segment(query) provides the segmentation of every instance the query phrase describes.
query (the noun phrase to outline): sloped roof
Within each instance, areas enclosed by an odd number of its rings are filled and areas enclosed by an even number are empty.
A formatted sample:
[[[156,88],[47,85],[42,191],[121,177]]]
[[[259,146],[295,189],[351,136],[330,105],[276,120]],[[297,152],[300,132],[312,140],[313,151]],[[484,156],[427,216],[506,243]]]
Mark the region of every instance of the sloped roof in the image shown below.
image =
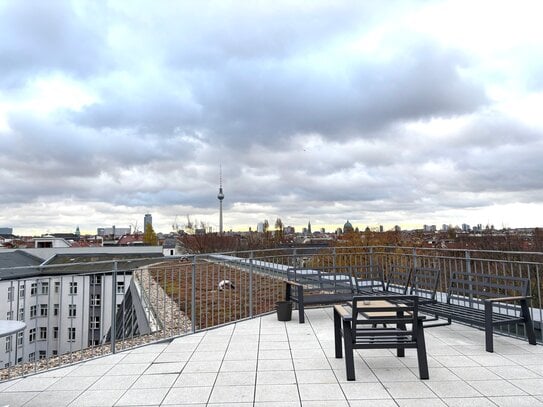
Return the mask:
[[[42,259],[20,250],[6,252],[0,251],[0,279],[3,280],[40,275],[40,271],[38,266],[42,263]]]

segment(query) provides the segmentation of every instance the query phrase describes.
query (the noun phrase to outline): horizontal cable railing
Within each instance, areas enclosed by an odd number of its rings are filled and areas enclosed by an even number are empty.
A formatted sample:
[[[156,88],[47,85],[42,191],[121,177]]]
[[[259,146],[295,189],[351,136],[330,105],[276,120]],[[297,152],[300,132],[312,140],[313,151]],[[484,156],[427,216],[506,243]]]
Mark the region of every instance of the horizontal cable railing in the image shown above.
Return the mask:
[[[117,258],[110,260],[76,262],[76,256],[68,263],[12,268],[0,268],[0,278],[4,275],[15,276],[21,271],[21,278],[0,279],[0,319],[23,321],[26,325],[24,331],[0,338],[0,380],[26,375],[134,347],[191,333],[272,312],[277,301],[284,299],[284,280],[288,278],[288,270],[294,268],[312,268],[344,273],[348,269],[356,279],[360,270],[381,269],[385,275],[392,270],[407,273],[416,268],[440,269],[437,301],[446,301],[448,284],[455,272],[491,275],[496,277],[518,277],[530,279],[531,309],[538,341],[542,342],[541,324],[543,320],[542,281],[543,253],[480,251],[374,246],[370,247],[311,247],[160,257]],[[496,312],[513,313],[518,311],[516,306],[497,303]],[[481,300],[476,296],[454,299],[458,302],[476,306]],[[521,326],[515,324],[506,334],[523,336]]]

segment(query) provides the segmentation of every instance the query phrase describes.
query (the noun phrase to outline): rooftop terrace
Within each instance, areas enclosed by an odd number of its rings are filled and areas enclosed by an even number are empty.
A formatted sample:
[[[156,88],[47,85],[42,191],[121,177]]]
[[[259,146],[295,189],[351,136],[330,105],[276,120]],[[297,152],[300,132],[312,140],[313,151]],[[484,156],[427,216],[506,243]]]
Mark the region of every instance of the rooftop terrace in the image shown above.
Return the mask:
[[[430,380],[419,380],[414,350],[406,350],[406,358],[397,358],[393,350],[372,350],[358,351],[355,363],[357,378],[355,382],[346,382],[344,359],[334,359],[332,308],[315,308],[306,310],[306,324],[299,324],[295,312],[291,322],[278,322],[274,313],[163,342],[145,346],[23,378],[19,378],[0,383],[0,405],[25,406],[277,406],[524,406],[543,405],[543,345],[531,346],[524,340],[495,335],[495,353],[489,353],[484,350],[484,332],[459,324],[425,329]]]

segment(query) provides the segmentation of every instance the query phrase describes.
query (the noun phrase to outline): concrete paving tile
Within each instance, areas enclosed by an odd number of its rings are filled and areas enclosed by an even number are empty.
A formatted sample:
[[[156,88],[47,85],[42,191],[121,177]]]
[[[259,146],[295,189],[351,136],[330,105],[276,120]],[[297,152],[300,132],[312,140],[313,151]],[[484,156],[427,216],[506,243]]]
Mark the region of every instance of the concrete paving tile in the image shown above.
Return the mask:
[[[257,367],[258,371],[282,370],[286,371],[290,370],[294,370],[293,361],[289,359],[269,360],[259,360]]]
[[[492,371],[485,367],[479,366],[474,366],[472,367],[453,367],[449,368],[451,372],[455,374],[459,378],[466,381],[489,380],[493,380],[502,379],[497,375],[492,372]]]
[[[173,362],[169,363],[153,363],[142,373],[146,375],[149,374],[166,374],[179,373],[184,370],[185,366],[191,362]]]
[[[247,386],[243,386],[239,385],[233,386],[217,386],[217,385],[213,388],[209,402],[214,403],[240,403],[253,402],[254,398],[255,390],[255,385]]]
[[[213,386],[217,377],[217,372],[182,372],[174,383],[172,387],[202,387]]]
[[[356,382],[339,383],[342,388],[346,399],[350,401],[358,399],[368,400],[387,399],[391,399],[390,394],[386,390],[384,386],[380,383],[373,383],[369,382],[363,383]]]
[[[435,398],[431,398],[429,399],[400,399],[396,400],[397,405],[401,407],[448,407],[442,400]]]
[[[142,375],[135,381],[131,387],[131,389],[145,389],[164,388],[170,388],[177,379],[179,375],[177,374],[149,374],[147,375]]]
[[[467,397],[479,397],[483,395],[463,381],[425,381],[425,384],[436,394],[441,398],[446,397],[454,397],[460,395]]]
[[[289,401],[299,402],[300,400],[298,393],[298,387],[295,385],[256,385],[255,402],[282,402]]]
[[[70,407],[93,407],[110,406],[114,406],[116,402],[125,392],[125,390],[88,390],[83,393],[73,401],[70,405]]]
[[[447,406],[452,407],[494,407],[495,405],[491,400],[485,397],[464,398],[460,397],[453,398],[443,398],[442,400],[445,402]]]
[[[258,385],[273,384],[296,384],[297,382],[296,377],[293,371],[262,371],[257,373],[256,382]]]
[[[244,385],[255,385],[256,379],[256,372],[219,372],[219,373],[216,379],[215,385],[220,386],[224,386],[231,385],[229,386]]]
[[[225,360],[220,367],[220,372],[252,372],[256,371],[257,361],[255,360]]]
[[[1,398],[0,398],[2,405],[10,407],[18,407],[22,406],[35,397],[39,397],[40,393],[39,391],[12,392],[4,392],[0,393]]]
[[[412,398],[429,399],[438,397],[421,381],[409,381],[407,382],[384,382],[382,383],[385,388],[394,399]]]
[[[49,387],[48,390],[57,390],[61,391],[76,390],[85,390],[93,385],[100,378],[93,376],[85,376],[83,377],[78,377],[76,380],[72,377],[65,377],[61,378]]]
[[[207,403],[210,395],[213,388],[210,385],[205,387],[191,387],[189,392],[187,389],[177,387],[170,390],[162,403],[163,405],[180,404],[188,404],[203,403]]]
[[[18,381],[7,389],[10,392],[16,392],[39,391],[44,391],[61,379],[57,377],[50,378],[46,377],[38,377],[30,376]]]
[[[302,404],[306,401],[322,401],[345,400],[345,396],[343,393],[341,386],[337,383],[333,384],[300,384],[298,385],[300,397]]]
[[[384,382],[401,381],[414,381],[418,380],[418,376],[413,373],[410,369],[406,368],[376,368],[372,370],[379,380]]]
[[[152,389],[131,389],[127,390],[117,402],[114,406],[133,406],[156,405],[160,405],[162,401],[168,392],[169,389],[165,388],[156,388]]]
[[[543,406],[543,402],[534,397],[530,396],[508,396],[506,397],[489,397],[490,401],[501,407],[530,407]]]
[[[296,370],[296,381],[301,384],[307,384],[330,383],[336,383],[339,381],[332,370]]]
[[[135,375],[129,375],[125,376],[117,376],[113,377],[107,376],[102,377],[97,380],[90,386],[89,390],[126,390],[137,380],[139,376]]]
[[[24,406],[33,407],[60,407],[67,406],[75,399],[79,396],[81,392],[73,390],[69,391],[64,391],[56,390],[54,391],[48,391],[42,392],[37,396],[27,402]]]
[[[533,396],[538,395],[543,395],[543,378],[539,379],[521,379],[509,380],[510,384],[511,383]]]

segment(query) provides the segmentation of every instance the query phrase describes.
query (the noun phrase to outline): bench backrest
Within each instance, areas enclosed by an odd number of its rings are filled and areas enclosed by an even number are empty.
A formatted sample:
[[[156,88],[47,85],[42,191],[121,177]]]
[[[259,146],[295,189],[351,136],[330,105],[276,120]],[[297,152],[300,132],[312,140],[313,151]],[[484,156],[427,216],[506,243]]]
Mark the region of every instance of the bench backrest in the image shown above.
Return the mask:
[[[440,269],[424,267],[416,267],[412,272],[409,291],[409,294],[434,300],[436,299],[436,295],[441,273]]]
[[[416,341],[417,325],[420,323],[418,319],[418,297],[413,295],[400,295],[394,294],[386,297],[386,295],[377,297],[365,296],[354,296],[352,302],[352,341],[355,348],[366,348],[393,347],[393,344],[403,344]],[[391,306],[398,307],[391,311]],[[393,300],[394,304],[386,303]],[[401,326],[404,330],[396,328]],[[382,329],[379,325],[385,325]]]
[[[407,294],[408,287],[411,277],[411,269],[409,266],[399,265],[390,265],[386,273],[386,283],[385,290],[392,293]]]
[[[304,292],[313,291],[321,291],[333,293],[356,293],[356,287],[353,281],[353,277],[348,273],[344,273],[338,272],[346,269],[329,267],[331,268],[291,268],[287,270],[287,277],[290,281],[294,281],[303,285]]]
[[[447,295],[447,303],[453,300],[460,301],[473,300],[480,302],[488,298],[496,298],[516,296],[529,296],[529,279],[520,277],[484,274],[471,272],[460,271],[456,271],[452,273]]]
[[[374,291],[385,291],[385,281],[384,274],[382,268],[378,265],[358,265],[356,266],[352,266],[350,267],[352,274],[356,279],[356,283],[359,291],[363,291],[367,292]]]

